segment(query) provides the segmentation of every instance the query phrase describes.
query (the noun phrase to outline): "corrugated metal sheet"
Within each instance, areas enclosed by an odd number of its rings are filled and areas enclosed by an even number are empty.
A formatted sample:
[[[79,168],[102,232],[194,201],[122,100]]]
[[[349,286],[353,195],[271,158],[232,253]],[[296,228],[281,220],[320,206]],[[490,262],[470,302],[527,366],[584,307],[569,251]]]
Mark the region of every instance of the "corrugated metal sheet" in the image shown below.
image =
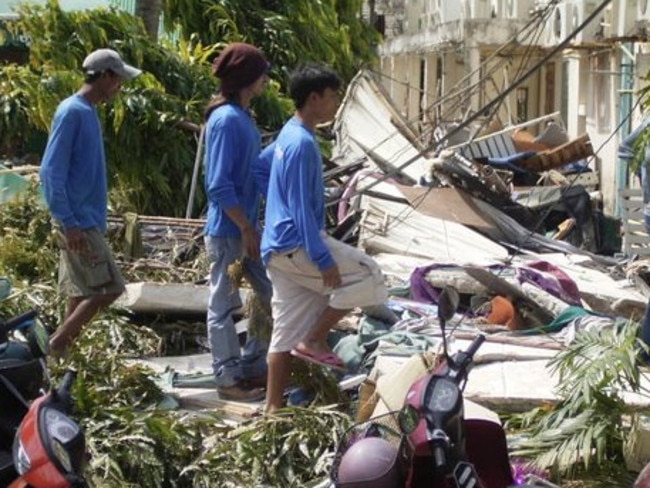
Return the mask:
[[[399,172],[416,182],[430,173],[431,160],[421,155],[419,149],[411,141],[403,118],[382,91],[380,86],[369,71],[360,71],[351,83],[337,115],[334,130],[337,134],[336,145],[333,149],[333,160],[340,165],[346,165],[367,157],[369,162],[387,172],[395,171],[402,166],[404,166]]]

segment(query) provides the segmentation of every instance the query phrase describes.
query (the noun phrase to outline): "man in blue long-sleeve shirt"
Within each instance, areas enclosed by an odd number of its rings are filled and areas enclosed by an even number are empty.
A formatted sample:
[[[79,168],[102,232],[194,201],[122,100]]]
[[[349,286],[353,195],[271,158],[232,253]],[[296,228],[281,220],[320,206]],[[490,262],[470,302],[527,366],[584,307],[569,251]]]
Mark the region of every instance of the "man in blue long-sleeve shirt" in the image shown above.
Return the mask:
[[[382,304],[387,295],[380,269],[376,263],[362,251],[342,243],[328,236],[325,231],[325,204],[321,154],[314,133],[316,125],[333,119],[339,103],[340,79],[330,68],[310,63],[297,69],[291,76],[290,93],[296,107],[295,116],[286,123],[275,142],[266,204],[265,227],[262,240],[262,253],[273,287],[272,303],[274,324],[269,348],[266,411],[271,414],[283,406],[283,395],[289,376],[292,355],[327,367],[342,370],[346,367],[326,343],[331,328],[353,308]]]
[[[82,65],[85,75],[85,82],[78,92],[61,102],[55,113],[48,141],[41,165],[40,176],[45,198],[59,235],[61,250],[59,273],[59,289],[69,298],[63,324],[57,328],[50,341],[52,355],[62,355],[86,325],[101,308],[110,305],[124,290],[124,283],[104,237],[107,227],[107,181],[105,156],[100,123],[95,106],[100,103],[110,101],[119,92],[122,80],[137,77],[141,71],[124,63],[119,54],[111,49],[99,49],[88,55]]]

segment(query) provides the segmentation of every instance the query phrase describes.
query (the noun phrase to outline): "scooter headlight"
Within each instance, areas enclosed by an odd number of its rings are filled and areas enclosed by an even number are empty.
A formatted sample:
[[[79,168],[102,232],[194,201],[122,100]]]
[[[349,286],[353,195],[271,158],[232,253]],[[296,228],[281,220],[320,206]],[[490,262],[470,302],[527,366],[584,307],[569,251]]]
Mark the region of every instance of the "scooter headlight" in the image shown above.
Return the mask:
[[[12,452],[13,456],[14,466],[16,470],[21,476],[28,472],[31,466],[31,461],[24,447],[23,443],[20,438],[20,429],[14,439],[13,447]]]
[[[57,440],[54,439],[52,442],[53,451],[56,457],[66,472],[72,472],[72,465],[70,457],[64,446]]]
[[[41,424],[44,431],[44,444],[49,455],[58,463],[61,470],[68,473],[76,472],[80,467],[80,462],[82,458],[79,453],[83,453],[84,447],[83,435],[78,424],[56,408],[46,407],[41,412],[43,421]]]

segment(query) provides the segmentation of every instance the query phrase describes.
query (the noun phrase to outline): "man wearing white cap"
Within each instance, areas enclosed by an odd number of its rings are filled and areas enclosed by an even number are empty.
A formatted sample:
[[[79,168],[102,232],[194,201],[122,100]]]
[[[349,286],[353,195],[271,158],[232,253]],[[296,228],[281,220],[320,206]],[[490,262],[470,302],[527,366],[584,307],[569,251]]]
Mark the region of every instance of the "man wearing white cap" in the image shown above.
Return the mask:
[[[51,337],[50,346],[53,355],[61,356],[100,309],[109,305],[117,299],[126,287],[104,236],[107,229],[107,185],[106,164],[102,132],[96,105],[113,99],[120,90],[122,80],[136,78],[142,71],[125,63],[116,51],[109,49],[98,49],[87,56],[82,65],[85,76],[84,84],[77,92],[60,103],[54,115],[47,145],[41,162],[40,177],[44,195],[58,233],[61,250],[59,272],[59,291],[69,297],[64,321]]]

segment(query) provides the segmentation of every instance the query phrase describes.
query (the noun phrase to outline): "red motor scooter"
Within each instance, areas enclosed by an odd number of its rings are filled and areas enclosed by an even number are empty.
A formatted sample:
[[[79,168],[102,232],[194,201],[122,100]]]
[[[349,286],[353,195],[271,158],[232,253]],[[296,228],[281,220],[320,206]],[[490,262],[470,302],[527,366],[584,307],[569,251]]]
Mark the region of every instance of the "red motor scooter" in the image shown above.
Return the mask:
[[[500,423],[489,420],[465,418],[463,392],[473,361],[473,356],[486,338],[479,334],[466,351],[460,351],[452,356],[448,354],[445,325],[458,309],[459,297],[455,289],[446,286],[439,298],[438,317],[442,331],[444,360],[434,371],[418,380],[410,387],[401,410],[353,426],[345,435],[336,454],[331,476],[337,488],[506,488],[514,484],[508,453],[505,433]]]
[[[80,473],[85,460],[85,440],[82,430],[68,415],[72,408],[70,389],[76,374],[72,369],[65,373],[61,387],[44,394],[46,382],[46,368],[44,360],[48,352],[49,336],[44,326],[37,319],[37,312],[32,310],[0,324],[0,486],[12,488],[83,488],[87,485]]]
[[[61,386],[48,394],[37,399],[30,405],[29,410],[20,425],[13,444],[13,458],[15,467],[19,477],[10,484],[8,488],[85,488],[87,485],[82,473],[86,458],[84,434],[78,424],[67,415],[72,409],[70,390],[77,373],[70,369],[65,373]]]

